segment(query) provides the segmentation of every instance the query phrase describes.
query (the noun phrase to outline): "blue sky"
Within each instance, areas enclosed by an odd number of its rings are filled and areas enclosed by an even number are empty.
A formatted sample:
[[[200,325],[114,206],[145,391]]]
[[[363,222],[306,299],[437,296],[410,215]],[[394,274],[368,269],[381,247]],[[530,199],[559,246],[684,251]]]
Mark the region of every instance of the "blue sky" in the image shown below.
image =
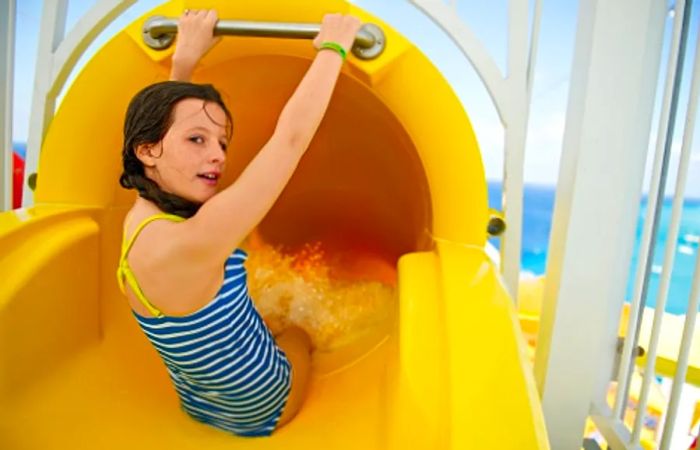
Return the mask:
[[[542,24],[536,70],[526,151],[525,182],[540,184],[555,184],[557,178],[576,26],[577,0],[543,1]],[[401,32],[426,54],[451,84],[469,114],[481,147],[488,179],[500,179],[503,160],[503,129],[488,95],[475,72],[457,48],[446,35],[417,9],[404,0],[354,0],[355,4],[380,18]],[[15,94],[14,101],[13,132],[15,141],[26,141],[41,14],[41,0],[18,0],[17,5],[17,18],[16,29],[21,31],[16,40]],[[507,0],[493,0],[487,3],[477,0],[459,0],[458,15],[474,30],[503,72],[506,64],[506,34]],[[113,34],[162,1],[159,0],[139,0],[103,32],[79,63],[79,67]],[[696,136],[687,189],[691,196],[700,197],[700,136]],[[72,0],[69,7],[67,25],[69,30],[95,1],[91,0]],[[683,115],[679,114],[672,163],[677,162],[683,124]],[[686,64],[686,72],[690,72],[697,30],[692,31],[687,52],[690,57]],[[688,82],[681,94],[681,113],[686,109]],[[695,7],[692,23],[697,26],[700,8]],[[667,191],[672,189],[675,177],[672,172]],[[670,26],[672,19],[669,15],[667,36],[670,37]],[[652,144],[656,129],[656,125],[652,125]],[[665,72],[661,72],[660,81],[662,88]]]

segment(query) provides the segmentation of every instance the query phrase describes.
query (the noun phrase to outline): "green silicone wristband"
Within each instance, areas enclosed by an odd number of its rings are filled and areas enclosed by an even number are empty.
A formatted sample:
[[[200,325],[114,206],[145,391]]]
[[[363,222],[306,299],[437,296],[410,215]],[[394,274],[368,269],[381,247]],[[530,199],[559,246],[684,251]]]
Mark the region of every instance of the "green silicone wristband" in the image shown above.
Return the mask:
[[[339,44],[335,42],[329,41],[324,41],[320,46],[319,50],[324,49],[330,49],[335,51],[341,56],[343,60],[345,60],[347,54],[345,49]]]

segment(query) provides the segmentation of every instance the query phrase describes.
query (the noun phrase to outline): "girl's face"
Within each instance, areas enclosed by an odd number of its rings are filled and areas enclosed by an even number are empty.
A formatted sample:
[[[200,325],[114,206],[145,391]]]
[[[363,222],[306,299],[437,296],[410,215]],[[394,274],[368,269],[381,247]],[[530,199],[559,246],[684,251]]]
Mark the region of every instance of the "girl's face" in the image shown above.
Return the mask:
[[[226,127],[227,119],[223,109],[217,104],[194,98],[179,101],[174,107],[172,125],[159,143],[139,146],[136,151],[138,157],[144,163],[146,175],[157,183],[162,190],[195,202],[203,203],[216,194],[219,180],[225,167],[227,140]]]

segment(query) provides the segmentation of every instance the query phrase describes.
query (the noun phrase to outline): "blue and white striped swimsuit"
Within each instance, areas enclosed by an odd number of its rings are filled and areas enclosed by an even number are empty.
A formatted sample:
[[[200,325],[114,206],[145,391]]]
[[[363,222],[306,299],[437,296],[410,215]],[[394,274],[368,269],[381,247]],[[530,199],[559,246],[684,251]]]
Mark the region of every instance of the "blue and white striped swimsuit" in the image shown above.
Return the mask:
[[[284,353],[276,344],[273,337],[256,310],[248,293],[246,268],[243,266],[248,254],[237,248],[228,258],[225,264],[224,282],[212,301],[194,313],[181,317],[167,316],[145,317],[133,312],[141,328],[163,359],[181,402],[182,409],[195,419],[241,436],[268,436],[274,430],[286,403],[291,387],[291,366]],[[119,273],[120,285],[124,276],[133,288],[133,274],[126,275],[130,270],[125,262],[130,245],[123,247]],[[132,244],[141,226],[128,243]]]

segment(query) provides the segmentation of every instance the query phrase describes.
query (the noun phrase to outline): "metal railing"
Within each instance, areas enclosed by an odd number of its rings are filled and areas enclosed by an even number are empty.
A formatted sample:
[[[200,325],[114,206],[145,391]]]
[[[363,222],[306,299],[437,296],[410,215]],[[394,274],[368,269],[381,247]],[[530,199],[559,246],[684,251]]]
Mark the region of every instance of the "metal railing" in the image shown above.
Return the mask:
[[[690,2],[687,6],[685,0],[678,0],[675,6],[674,19],[663,99],[657,135],[656,147],[648,198],[647,212],[644,224],[639,251],[639,258],[632,300],[629,313],[629,331],[622,350],[617,380],[617,392],[612,414],[623,420],[629,392],[629,386],[633,371],[634,363],[633,349],[636,348],[641,325],[640,312],[644,310],[656,244],[656,239],[661,216],[661,209],[657,206],[663,203],[664,194],[668,171],[681,83],[691,8]]]
[[[675,376],[673,382],[669,403],[667,408],[662,439],[660,449],[670,449],[675,429],[675,425],[680,403],[681,396],[688,369],[689,356],[698,312],[698,305],[700,297],[700,249],[698,249],[692,285],[687,308],[682,338],[679,349]]]
[[[277,37],[275,38],[314,39],[318,34],[322,25],[313,23],[252,22],[251,21],[219,20],[214,28],[214,34],[220,36]],[[144,42],[151,48],[161,50],[171,46],[178,29],[178,20],[174,18],[169,18],[158,16],[153,16],[144,23],[143,30]],[[382,53],[386,45],[386,37],[379,26],[369,23],[365,23],[358,32],[352,51],[355,56],[361,59],[374,59]]]
[[[671,219],[666,242],[666,247],[660,284],[656,301],[656,308],[640,397],[632,433],[632,444],[638,443],[640,438],[650,385],[653,378],[662,320],[668,295],[673,267],[684,199],[697,112],[698,95],[700,87],[700,35],[696,45],[696,51],[683,139],[673,202]],[[678,403],[677,398],[686,376],[688,351],[692,336],[692,330],[697,312],[697,298],[692,298],[692,291],[689,306],[696,305],[693,310],[689,309],[686,318],[686,331],[681,345],[685,351],[685,367],[677,365],[675,374],[676,380],[680,379],[680,383],[674,382],[672,398],[676,397],[675,401],[671,401],[666,412],[666,421],[662,436],[660,450],[669,449],[671,437],[671,428],[675,422],[668,417],[674,418]],[[696,267],[695,292],[697,296],[697,271]],[[659,207],[658,202],[655,207]]]
[[[657,0],[579,1],[576,33],[560,168],[547,259],[546,277],[535,360],[535,376],[540,392],[551,445],[555,449],[580,448],[588,416],[610,416],[604,409],[610,378],[617,355],[618,327],[635,239],[640,191],[643,184],[646,156],[639,148],[647,148],[653,116],[659,68],[662,54],[666,4]],[[620,444],[614,439],[618,422],[602,431],[613,449]]]
[[[673,200],[671,216],[665,244],[665,251],[648,347],[641,386],[635,408],[633,424],[628,428],[623,419],[631,399],[629,387],[636,362],[633,352],[638,346],[646,300],[669,167],[675,120],[678,109],[687,37],[690,29],[691,1],[677,0],[674,6],[674,21],[669,53],[664,94],[662,103],[645,220],[639,251],[639,257],[627,327],[627,333],[621,353],[616,380],[617,384],[615,400],[611,411],[596,405],[594,421],[612,448],[641,449],[641,439],[652,383],[655,376],[662,322],[668,297],[674,262],[687,181],[697,113],[697,104],[700,91],[700,35],[697,40],[692,73],[692,77]],[[663,427],[658,437],[658,449],[663,450],[674,448],[688,448],[689,443],[680,441],[681,435],[687,435],[687,430],[678,430],[677,423],[681,395],[687,375],[690,350],[697,317],[698,300],[700,296],[700,248],[698,251],[682,337],[680,344],[670,396],[661,421]]]

